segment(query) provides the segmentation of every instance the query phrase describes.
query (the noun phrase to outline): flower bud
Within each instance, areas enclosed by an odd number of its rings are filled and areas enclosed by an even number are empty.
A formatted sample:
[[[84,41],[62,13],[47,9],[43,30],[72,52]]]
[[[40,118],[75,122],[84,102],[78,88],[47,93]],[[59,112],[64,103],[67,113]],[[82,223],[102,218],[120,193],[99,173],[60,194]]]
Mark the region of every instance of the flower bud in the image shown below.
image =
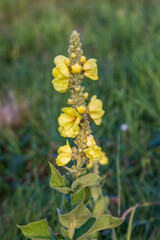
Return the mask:
[[[72,104],[73,103],[72,99],[68,99],[68,104]]]
[[[82,69],[82,67],[77,63],[70,68],[72,68],[72,72],[75,73],[80,73]]]
[[[72,57],[74,59],[76,56],[75,52],[74,54],[73,52],[71,55],[71,59]]]
[[[86,108],[87,107],[81,106],[77,108],[78,113],[83,114],[85,112]]]
[[[84,63],[86,62],[86,57],[84,56],[83,55],[80,59],[81,62]]]
[[[88,97],[88,93],[86,91],[84,94],[84,98],[87,99]]]
[[[65,60],[66,65],[69,66],[70,64],[70,60],[71,59],[67,58]]]
[[[76,87],[75,90],[77,92],[80,90],[79,87]]]

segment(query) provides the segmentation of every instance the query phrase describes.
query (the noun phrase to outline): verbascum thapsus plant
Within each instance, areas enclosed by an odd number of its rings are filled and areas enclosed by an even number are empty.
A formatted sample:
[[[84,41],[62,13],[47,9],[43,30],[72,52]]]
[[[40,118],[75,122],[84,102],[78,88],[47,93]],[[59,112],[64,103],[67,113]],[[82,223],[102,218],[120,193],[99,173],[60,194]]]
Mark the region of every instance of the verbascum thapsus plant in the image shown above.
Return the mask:
[[[97,60],[92,58],[87,60],[82,51],[79,35],[76,31],[73,31],[70,37],[69,51],[68,49],[69,56],[67,57],[60,55],[54,58],[55,66],[52,71],[52,74],[54,78],[52,82],[56,91],[63,93],[69,90],[71,95],[68,101],[68,107],[64,107],[58,119],[59,127],[58,129],[62,137],[69,138],[75,138],[74,143],[75,145],[71,147],[69,139],[66,139],[66,144],[59,147],[56,162],[57,166],[63,166],[71,176],[69,181],[65,176],[61,176],[57,169],[50,163],[51,173],[50,186],[55,190],[64,194],[64,207],[63,211],[58,209],[58,218],[61,225],[61,234],[57,237],[49,226],[46,219],[20,226],[18,225],[24,235],[29,238],[35,240],[40,240],[45,239],[49,240],[58,239],[76,239],[81,240],[88,239],[96,232],[106,229],[112,229],[118,227],[125,219],[114,217],[108,214],[103,214],[96,219],[96,214],[92,213],[88,203],[92,196],[92,190],[101,189],[106,177],[99,176],[96,172],[92,173],[87,173],[87,167],[90,167],[95,164],[99,163],[103,165],[108,163],[108,158],[102,150],[96,143],[90,127],[90,123],[92,119],[97,126],[101,124],[104,113],[102,101],[98,99],[96,95],[92,96],[88,104],[86,103],[89,94],[85,92],[82,83],[85,77],[89,78],[94,81],[98,80]]]

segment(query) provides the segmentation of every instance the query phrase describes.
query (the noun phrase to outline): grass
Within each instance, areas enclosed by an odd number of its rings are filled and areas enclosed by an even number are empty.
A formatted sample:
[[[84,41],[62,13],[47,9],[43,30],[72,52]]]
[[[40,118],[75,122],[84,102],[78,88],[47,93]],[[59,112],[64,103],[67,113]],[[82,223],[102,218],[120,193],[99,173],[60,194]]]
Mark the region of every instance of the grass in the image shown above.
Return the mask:
[[[0,89],[0,100],[3,105],[5,101],[10,104],[10,93],[14,95],[19,107],[24,102],[27,106],[27,112],[22,105],[19,123],[1,128],[0,133],[0,197],[1,206],[0,215],[0,238],[4,240],[15,239],[15,240],[24,239],[16,228],[16,224],[25,224],[31,221],[47,217],[55,232],[59,230],[56,215],[56,207],[60,207],[59,200],[61,196],[48,187],[49,173],[48,161],[54,161],[58,146],[64,142],[57,129],[57,118],[60,113],[60,108],[65,105],[68,93],[62,95],[54,91],[51,82],[51,70],[53,66],[53,58],[58,54],[67,54],[68,41],[69,35],[73,29],[77,29],[81,35],[84,53],[88,57],[95,57],[98,61],[99,79],[96,83],[88,79],[85,80],[86,91],[91,95],[95,94],[103,100],[106,113],[103,119],[103,124],[99,127],[93,126],[96,138],[103,147],[110,159],[110,164],[106,167],[101,168],[101,173],[107,173],[107,180],[103,191],[112,198],[117,197],[116,162],[118,147],[120,151],[119,162],[120,166],[119,170],[121,186],[121,214],[130,207],[140,203],[158,201],[160,197],[159,181],[160,177],[159,163],[160,159],[160,103],[159,99],[160,87],[160,70],[159,66],[160,52],[160,30],[159,26],[160,16],[160,3],[156,1],[129,1],[125,0],[105,1],[89,1],[39,0],[32,1],[24,0],[0,0],[0,18],[2,22],[0,26],[0,54],[1,66]],[[160,239],[160,231],[159,204],[142,208],[137,208],[133,219],[131,239],[156,240]],[[125,223],[115,231],[119,240],[126,239],[129,220],[128,215]],[[117,205],[113,202],[109,207],[114,215],[117,215]],[[125,122],[130,128],[127,132],[121,132],[120,127]],[[102,234],[101,239],[111,239],[111,233]],[[121,140],[119,145],[117,139],[119,135]]]

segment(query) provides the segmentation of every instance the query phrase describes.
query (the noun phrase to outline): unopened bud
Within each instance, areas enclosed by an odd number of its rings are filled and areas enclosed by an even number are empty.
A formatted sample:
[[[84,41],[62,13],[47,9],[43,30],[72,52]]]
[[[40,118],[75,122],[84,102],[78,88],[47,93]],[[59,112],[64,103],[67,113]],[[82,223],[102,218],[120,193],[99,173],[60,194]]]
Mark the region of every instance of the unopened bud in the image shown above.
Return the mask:
[[[77,108],[78,113],[83,114],[85,112],[86,108],[87,107],[81,106]]]
[[[84,94],[84,98],[87,99],[88,97],[88,93],[86,91]]]
[[[70,68],[72,68],[72,72],[75,73],[80,73],[82,69],[82,67],[77,63]]]
[[[73,52],[71,55],[71,59],[72,57],[74,59],[76,56],[75,52],[74,54]]]
[[[81,62],[84,63],[86,62],[86,57],[84,56],[83,55],[80,59]]]
[[[72,104],[73,103],[72,99],[68,99],[68,104]]]
[[[70,60],[71,59],[67,58],[65,60],[66,65],[69,66],[70,64]]]

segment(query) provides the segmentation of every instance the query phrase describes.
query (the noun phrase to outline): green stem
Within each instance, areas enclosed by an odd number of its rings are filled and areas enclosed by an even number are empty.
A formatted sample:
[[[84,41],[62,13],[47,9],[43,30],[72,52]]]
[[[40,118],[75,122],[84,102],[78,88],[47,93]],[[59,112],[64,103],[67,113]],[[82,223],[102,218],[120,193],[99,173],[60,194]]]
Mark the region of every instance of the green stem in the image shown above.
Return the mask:
[[[120,173],[120,134],[118,134],[118,148],[116,160],[116,164],[117,176],[117,184],[118,200],[118,208],[117,213],[119,217],[121,213],[121,188]]]

